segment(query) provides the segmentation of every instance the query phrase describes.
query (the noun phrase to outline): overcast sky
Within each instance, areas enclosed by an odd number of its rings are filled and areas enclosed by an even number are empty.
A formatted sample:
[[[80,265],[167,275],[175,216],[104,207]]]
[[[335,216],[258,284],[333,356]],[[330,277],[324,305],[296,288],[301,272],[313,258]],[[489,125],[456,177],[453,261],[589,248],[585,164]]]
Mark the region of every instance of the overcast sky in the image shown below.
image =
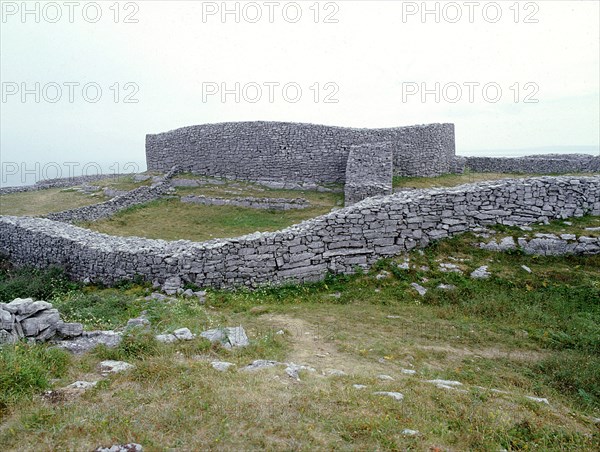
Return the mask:
[[[161,1],[122,2],[116,9],[113,2],[26,2],[30,12],[23,16],[22,2],[2,2],[1,45],[1,72],[2,89],[0,145],[4,173],[8,162],[46,162],[116,163],[137,162],[143,171],[145,135],[194,124],[249,120],[295,121],[359,127],[388,127],[437,122],[456,123],[457,153],[470,154],[487,150],[586,145],[597,154],[600,140],[599,1],[567,1],[529,2],[426,2],[429,13],[423,16],[423,2],[342,1],[338,2],[226,2],[230,13],[223,16],[223,2]]]

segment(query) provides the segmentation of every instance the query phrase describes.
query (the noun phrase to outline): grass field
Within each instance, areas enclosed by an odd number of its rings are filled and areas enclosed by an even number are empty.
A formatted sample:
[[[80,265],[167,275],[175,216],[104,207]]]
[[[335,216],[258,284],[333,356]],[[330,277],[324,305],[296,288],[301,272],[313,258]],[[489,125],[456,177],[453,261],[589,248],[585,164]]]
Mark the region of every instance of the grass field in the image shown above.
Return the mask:
[[[152,323],[152,332],[131,334],[117,350],[100,349],[79,358],[41,346],[18,345],[4,348],[0,356],[0,442],[4,450],[88,450],[117,443],[138,442],[147,450],[469,450],[598,450],[600,406],[600,256],[543,258],[511,253],[492,253],[472,246],[482,239],[466,234],[408,254],[412,267],[404,271],[397,266],[405,257],[380,262],[370,273],[344,277],[330,277],[322,283],[247,291],[209,291],[206,304],[179,298],[171,302],[144,301],[151,288],[127,283],[117,288],[83,287],[62,281],[58,272],[50,276],[0,268],[0,295],[4,300],[36,291],[54,302],[66,320],[83,321],[88,329],[123,328],[127,320],[145,311]],[[152,335],[187,326],[196,334],[209,327],[243,325],[252,341],[248,348],[228,351],[199,338],[189,342],[166,345],[154,342]],[[108,377],[82,395],[58,389],[76,380],[99,380],[97,365],[101,359],[123,359],[137,366],[133,371]],[[287,376],[281,366],[251,373],[238,370],[255,359],[269,359],[313,366],[317,372],[301,371],[299,382]],[[583,228],[599,226],[599,217],[587,217],[566,225],[559,221],[534,231],[583,233]],[[488,265],[493,275],[489,280],[472,280],[467,274],[481,265]],[[435,387],[428,379],[458,380],[464,384],[456,390]],[[235,367],[222,374],[210,366],[211,359],[235,362]],[[439,263],[455,262],[465,274],[441,272]],[[374,395],[375,391],[401,391],[404,400]],[[409,284],[417,282],[430,290],[422,298]],[[518,229],[498,227],[503,235],[521,235]],[[532,400],[526,396],[548,398],[549,405]],[[454,290],[437,289],[440,283],[456,285]],[[347,375],[326,375],[332,369],[343,370]],[[419,430],[416,436],[403,435],[403,429]],[[41,395],[45,389],[57,390],[51,398]],[[380,380],[379,374],[389,375],[395,380]],[[416,371],[414,375],[403,373],[403,368]]]
[[[51,189],[27,192],[15,193],[7,195],[0,195],[0,215],[33,216],[41,216],[46,214],[89,205],[101,202],[107,199],[101,194],[97,194],[92,196],[69,189]]]

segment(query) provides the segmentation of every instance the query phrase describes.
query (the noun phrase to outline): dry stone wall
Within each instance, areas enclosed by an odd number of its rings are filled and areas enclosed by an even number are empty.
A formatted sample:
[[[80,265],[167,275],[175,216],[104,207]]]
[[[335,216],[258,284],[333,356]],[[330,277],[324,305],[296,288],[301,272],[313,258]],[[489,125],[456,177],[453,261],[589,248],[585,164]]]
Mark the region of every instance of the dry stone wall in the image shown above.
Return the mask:
[[[349,151],[352,145],[390,141],[394,143],[394,167],[397,174],[409,176],[436,176],[450,172],[455,155],[454,124],[437,124],[381,129],[348,128],[309,124],[261,121],[210,124],[187,127],[160,134],[146,135],[146,155],[148,171],[165,171],[175,165],[181,166],[183,170],[203,175],[253,181],[273,181],[325,183],[339,183],[344,182]]]
[[[181,202],[205,205],[230,206],[244,207],[256,209],[273,210],[280,210],[284,211],[296,209],[304,209],[310,207],[310,203],[304,198],[269,198],[243,197],[229,198],[188,195],[181,198]]]
[[[41,190],[55,188],[65,188],[88,184],[88,183],[111,178],[124,176],[128,174],[95,174],[91,175],[77,176],[65,178],[46,179],[38,181],[34,185],[18,186],[0,187],[0,195]]]
[[[353,273],[357,266],[366,268],[381,258],[393,256],[416,247],[424,247],[432,241],[467,231],[474,227],[492,224],[522,225],[558,218],[566,218],[588,214],[600,215],[600,176],[594,177],[547,177],[519,180],[505,180],[467,185],[449,189],[414,190],[377,198],[372,198],[277,232],[253,234],[232,239],[222,239],[199,243],[187,241],[168,241],[129,237],[114,237],[48,219],[4,216],[0,218],[0,253],[6,254],[17,265],[34,265],[40,267],[60,264],[73,277],[80,280],[100,281],[108,284],[137,275],[161,283],[174,276],[201,286],[223,287],[248,286],[320,279],[329,271],[337,273]]]
[[[360,145],[352,147],[349,154],[346,172],[345,195],[345,205],[349,206],[366,198],[374,196],[388,195],[392,193],[393,163],[393,144],[389,142],[385,143],[381,143]]]
[[[148,202],[159,198],[172,189],[170,182],[171,178],[179,171],[174,167],[158,182],[150,186],[142,186],[104,202],[60,212],[49,214],[45,217],[52,220],[70,223],[81,221],[96,221],[100,219],[109,217],[120,211],[130,207]]]
[[[466,157],[465,165],[471,170],[475,172],[521,173],[538,174],[585,173],[595,173],[600,172],[600,156],[595,156],[584,154],[548,154],[544,155],[530,156],[513,158],[475,157]]]

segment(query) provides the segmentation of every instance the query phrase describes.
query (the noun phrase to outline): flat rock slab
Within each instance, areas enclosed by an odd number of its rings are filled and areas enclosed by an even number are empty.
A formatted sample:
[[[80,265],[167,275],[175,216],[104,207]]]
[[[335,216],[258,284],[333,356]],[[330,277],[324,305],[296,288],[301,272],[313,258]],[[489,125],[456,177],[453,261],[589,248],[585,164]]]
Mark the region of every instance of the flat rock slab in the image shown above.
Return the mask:
[[[253,371],[274,367],[283,363],[271,360],[255,360],[249,365],[241,369],[244,371]]]
[[[69,389],[86,390],[95,387],[98,383],[98,381],[90,381],[92,382],[84,381],[77,381],[65,387],[64,389]]]
[[[491,274],[488,270],[488,266],[484,265],[476,269],[470,274],[471,278],[476,279],[488,279],[491,275]]]
[[[222,372],[228,371],[227,370],[231,367],[236,365],[233,363],[221,361],[213,361],[212,363],[211,361],[211,366],[216,370]]]
[[[397,392],[381,391],[376,391],[378,392],[373,392],[373,395],[377,395],[386,396],[393,398],[398,401],[402,401],[404,397],[405,396],[401,393]]]
[[[213,329],[202,332],[200,336],[207,339],[212,342],[219,342],[225,348],[243,347],[249,345],[249,341],[247,336],[243,327],[239,326],[240,327],[229,327]]]
[[[134,443],[129,443],[123,444],[114,445],[107,447],[99,447],[93,452],[142,452],[143,448],[140,444]]]
[[[462,386],[462,383],[458,381],[449,380],[435,379],[433,380],[426,380],[427,383],[435,384],[437,385],[456,386]]]
[[[121,361],[106,360],[99,363],[99,367],[101,372],[105,374],[114,373],[118,373],[133,369],[135,366],[129,363]]]
[[[82,335],[73,339],[63,340],[55,342],[57,346],[76,354],[81,354],[89,351],[99,345],[103,345],[109,348],[113,348],[119,345],[122,339],[122,335],[120,333],[110,330],[105,331],[99,331],[83,332]]]

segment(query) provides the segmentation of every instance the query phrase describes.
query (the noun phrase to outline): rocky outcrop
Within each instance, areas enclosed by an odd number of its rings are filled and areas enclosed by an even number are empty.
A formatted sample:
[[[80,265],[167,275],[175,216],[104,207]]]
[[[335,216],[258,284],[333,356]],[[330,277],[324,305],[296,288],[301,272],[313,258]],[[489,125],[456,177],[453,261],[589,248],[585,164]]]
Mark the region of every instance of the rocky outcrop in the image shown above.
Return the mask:
[[[22,299],[18,298],[8,303],[0,303],[0,343],[13,343],[22,339],[44,342],[54,338],[71,338],[81,336],[84,327],[78,323],[66,323],[61,320],[59,313],[52,304],[45,301],[35,301],[30,298]]]

